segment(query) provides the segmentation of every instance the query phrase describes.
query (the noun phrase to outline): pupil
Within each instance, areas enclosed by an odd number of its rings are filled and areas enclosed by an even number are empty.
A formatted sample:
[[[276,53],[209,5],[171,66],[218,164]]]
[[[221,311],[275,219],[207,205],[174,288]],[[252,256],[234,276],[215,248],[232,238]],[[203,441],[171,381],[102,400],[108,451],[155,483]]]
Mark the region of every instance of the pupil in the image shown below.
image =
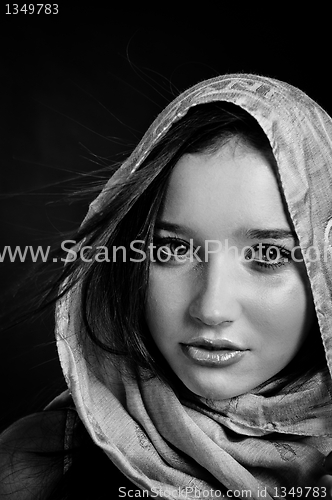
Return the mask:
[[[187,252],[187,250],[185,246],[183,245],[179,245],[174,247],[174,253],[175,253],[179,255],[185,255]]]
[[[267,252],[267,259],[273,261],[277,260],[278,254],[277,250],[274,248],[270,248]]]

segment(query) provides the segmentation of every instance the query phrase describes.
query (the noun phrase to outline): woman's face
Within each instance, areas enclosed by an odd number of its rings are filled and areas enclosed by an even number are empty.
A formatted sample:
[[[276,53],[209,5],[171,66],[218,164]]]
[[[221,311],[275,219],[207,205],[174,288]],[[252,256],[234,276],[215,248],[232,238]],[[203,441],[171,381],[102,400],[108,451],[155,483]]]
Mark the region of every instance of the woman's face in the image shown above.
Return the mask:
[[[297,244],[296,237],[292,231],[271,165],[262,153],[233,139],[214,154],[187,154],[180,159],[171,175],[162,211],[156,224],[154,260],[151,264],[146,310],[147,323],[154,341],[172,369],[189,390],[203,397],[217,400],[233,397],[250,391],[282,370],[298,352],[313,322],[314,310],[303,262],[292,261],[290,253]]]

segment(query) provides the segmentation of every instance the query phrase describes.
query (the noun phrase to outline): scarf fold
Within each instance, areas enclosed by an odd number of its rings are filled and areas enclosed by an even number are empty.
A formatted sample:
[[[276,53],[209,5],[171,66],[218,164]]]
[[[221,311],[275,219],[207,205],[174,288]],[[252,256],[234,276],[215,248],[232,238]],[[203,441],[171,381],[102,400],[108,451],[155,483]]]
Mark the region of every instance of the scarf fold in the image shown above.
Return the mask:
[[[275,391],[273,396],[259,391],[218,402],[176,395],[172,389],[156,378],[135,380],[121,374],[114,368],[112,357],[105,352],[97,358],[80,347],[79,286],[59,301],[57,309],[57,343],[62,368],[79,415],[94,441],[132,482],[155,497],[182,499],[231,497],[230,492],[240,498],[281,498],[293,488],[314,487],[318,479],[324,474],[323,459],[332,449],[331,379],[327,372],[318,373],[296,389]],[[232,102],[246,110],[257,120],[269,139],[278,165],[281,185],[293,223],[303,251],[313,245],[324,255],[324,245],[331,245],[332,199],[331,195],[332,121],[322,109],[302,92],[287,84],[255,75],[226,75],[199,84],[185,92],[164,110],[147,132],[138,146],[91,206],[87,219],[107,205],[113,183],[131,175],[175,121],[184,116],[191,106],[217,100]],[[313,294],[317,317],[330,371],[332,355],[332,251],[326,260],[308,261],[304,258]]]
[[[76,335],[75,304],[77,298],[68,296],[58,304],[58,325],[57,342],[62,367],[79,415],[94,441],[126,476],[140,488],[150,491],[152,495],[179,499],[227,497],[231,492],[250,492],[250,498],[275,498],[282,488],[313,487],[324,472],[322,465],[324,456],[332,447],[332,431],[331,384],[327,373],[318,373],[299,388],[288,393],[284,390],[272,397],[261,394],[248,394],[221,401],[212,401],[199,398],[179,398],[171,388],[157,378],[136,380],[128,376],[121,376],[119,371],[114,368],[111,356],[106,355],[102,361],[93,355],[83,354]]]

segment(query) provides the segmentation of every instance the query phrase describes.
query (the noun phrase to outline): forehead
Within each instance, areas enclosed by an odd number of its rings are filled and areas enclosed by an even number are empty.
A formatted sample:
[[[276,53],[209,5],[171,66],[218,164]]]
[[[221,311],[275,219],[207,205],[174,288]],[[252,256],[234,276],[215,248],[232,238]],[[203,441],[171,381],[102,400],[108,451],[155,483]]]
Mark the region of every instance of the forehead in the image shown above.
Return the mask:
[[[163,208],[162,218],[180,224],[205,227],[206,231],[216,225],[232,227],[242,224],[249,226],[272,228],[276,226],[289,228],[287,211],[284,206],[274,171],[272,166],[264,154],[246,145],[238,143],[233,140],[226,144],[219,150],[212,154],[189,154],[182,157],[177,164],[170,178]]]

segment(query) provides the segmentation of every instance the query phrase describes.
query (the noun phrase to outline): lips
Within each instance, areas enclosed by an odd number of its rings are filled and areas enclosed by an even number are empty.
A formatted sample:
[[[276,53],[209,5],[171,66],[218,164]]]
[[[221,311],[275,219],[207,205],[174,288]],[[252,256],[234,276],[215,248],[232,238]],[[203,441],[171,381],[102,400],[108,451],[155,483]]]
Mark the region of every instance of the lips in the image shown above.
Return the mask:
[[[203,337],[201,338],[197,338],[193,339],[187,343],[183,343],[183,345],[197,347],[208,350],[213,350],[217,351],[222,350],[245,351],[246,349],[226,339],[208,339]]]
[[[208,367],[224,367],[229,366],[241,360],[248,350],[243,347],[233,343],[225,339],[213,340],[205,338],[196,338],[198,339],[193,339],[187,343],[181,343],[180,345],[182,350],[186,357],[196,364]]]

